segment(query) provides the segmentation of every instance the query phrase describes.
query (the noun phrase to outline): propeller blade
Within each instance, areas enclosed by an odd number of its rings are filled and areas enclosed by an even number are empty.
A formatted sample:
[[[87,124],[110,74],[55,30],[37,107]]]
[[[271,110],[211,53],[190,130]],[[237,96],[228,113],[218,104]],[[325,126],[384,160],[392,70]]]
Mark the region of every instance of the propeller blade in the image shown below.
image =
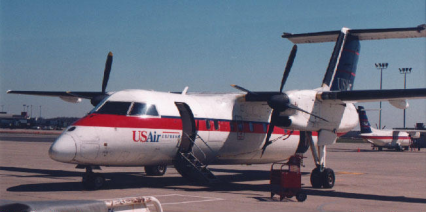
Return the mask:
[[[272,143],[270,140],[270,138],[273,132],[275,125],[275,121],[279,116],[279,114],[280,112],[276,110],[273,110],[271,118],[271,120],[267,133],[266,139],[264,144],[262,148],[262,155],[261,153],[262,157],[266,149],[266,147]]]
[[[249,90],[237,85],[233,84],[231,84],[232,88],[233,86],[234,88],[239,90],[253,95],[257,95],[258,94],[254,93]]]
[[[282,93],[283,88],[288,77],[292,66],[297,52],[297,45],[294,45],[289,56],[284,72],[280,88],[280,93]]]
[[[103,81],[102,86],[102,93],[105,93],[109,78],[111,70],[112,62],[113,60],[113,56],[112,52],[108,52],[110,53],[108,54],[105,66]]]

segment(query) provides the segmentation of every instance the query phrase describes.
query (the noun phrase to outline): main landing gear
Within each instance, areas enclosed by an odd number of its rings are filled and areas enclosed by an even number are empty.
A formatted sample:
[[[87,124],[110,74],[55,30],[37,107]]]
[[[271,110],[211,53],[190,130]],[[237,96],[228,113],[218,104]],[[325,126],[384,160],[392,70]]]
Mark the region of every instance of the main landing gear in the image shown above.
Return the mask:
[[[315,188],[322,188],[320,187],[327,188],[332,188],[334,185],[335,181],[335,177],[334,172],[332,169],[328,168],[323,168],[323,171],[321,171],[321,167],[318,167],[312,170],[310,179],[312,187]]]
[[[144,167],[146,175],[149,176],[162,176],[166,173],[167,167],[166,165],[157,165],[155,166],[146,166]]]
[[[86,172],[83,174],[82,179],[82,183],[84,188],[90,190],[95,190],[99,189],[103,187],[105,183],[105,178],[102,174],[98,173],[94,173],[91,166],[86,166]]]
[[[311,148],[315,163],[316,163],[316,168],[312,170],[310,179],[312,187],[315,188],[331,188],[334,186],[335,182],[335,175],[333,170],[329,168],[325,168],[326,149],[326,145],[320,146],[318,146],[318,151],[315,151],[315,146],[311,144]]]

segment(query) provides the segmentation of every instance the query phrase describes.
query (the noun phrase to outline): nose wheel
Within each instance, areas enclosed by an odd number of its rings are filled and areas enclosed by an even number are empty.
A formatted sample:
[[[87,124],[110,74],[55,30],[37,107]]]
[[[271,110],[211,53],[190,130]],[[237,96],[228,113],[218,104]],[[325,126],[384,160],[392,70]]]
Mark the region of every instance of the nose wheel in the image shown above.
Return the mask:
[[[103,187],[105,183],[105,178],[102,174],[93,172],[91,167],[89,166],[87,167],[86,168],[86,172],[83,174],[82,179],[82,183],[84,188],[90,190],[95,190],[99,189]]]

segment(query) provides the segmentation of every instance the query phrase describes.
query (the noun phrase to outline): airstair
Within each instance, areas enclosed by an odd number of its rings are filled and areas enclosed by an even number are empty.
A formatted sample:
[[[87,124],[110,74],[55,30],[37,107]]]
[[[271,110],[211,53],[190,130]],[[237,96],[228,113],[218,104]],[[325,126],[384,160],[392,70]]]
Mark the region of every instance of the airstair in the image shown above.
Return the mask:
[[[193,148],[190,148],[190,151],[182,151],[180,148],[174,160],[174,166],[177,171],[186,179],[192,182],[196,182],[205,184],[209,184],[214,183],[219,181],[214,174],[207,168],[207,165],[205,165],[195,156],[193,152]],[[194,136],[190,136],[186,134],[187,138],[191,141],[193,147],[197,147],[200,152],[206,157],[204,152],[196,145],[194,140],[191,137],[199,138],[208,147],[207,143],[198,135]]]

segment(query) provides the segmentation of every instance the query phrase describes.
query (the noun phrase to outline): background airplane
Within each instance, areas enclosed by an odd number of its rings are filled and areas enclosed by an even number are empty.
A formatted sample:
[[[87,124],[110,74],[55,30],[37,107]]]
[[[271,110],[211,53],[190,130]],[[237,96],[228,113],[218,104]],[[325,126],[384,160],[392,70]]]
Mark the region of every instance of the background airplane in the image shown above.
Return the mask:
[[[373,145],[373,147],[377,147],[380,152],[385,148],[395,149],[399,151],[408,150],[412,143],[412,138],[418,138],[420,134],[419,132],[413,132],[413,131],[409,133],[403,130],[383,130],[371,128],[366,112],[363,106],[358,106],[359,121],[360,125],[361,132],[360,136],[367,141]]]
[[[300,34],[284,34],[282,38],[287,38],[295,44],[305,43],[336,42],[321,87],[311,90],[299,90],[283,91],[288,76],[296,54],[297,46],[293,47],[287,63],[279,90],[275,92],[263,92],[251,91],[235,84],[234,87],[245,92],[221,94],[213,93],[188,93],[187,89],[178,93],[169,93],[141,90],[126,90],[115,92],[106,92],[112,61],[112,52],[108,55],[101,92],[56,92],[34,91],[8,91],[8,93],[50,96],[57,96],[66,101],[79,102],[83,99],[90,99],[95,108],[87,115],[68,128],[51,146],[49,154],[52,159],[66,163],[73,163],[86,170],[82,182],[88,188],[100,188],[106,180],[100,173],[93,173],[93,169],[102,166],[145,166],[147,174],[162,175],[167,165],[174,165],[181,175],[189,180],[209,182],[214,180],[214,176],[207,168],[207,164],[243,164],[268,163],[285,160],[295,154],[304,154],[310,146],[317,167],[311,172],[311,185],[316,188],[333,188],[335,181],[334,171],[326,166],[326,146],[335,143],[337,137],[353,129],[358,123],[358,115],[353,102],[389,101],[396,107],[403,108],[407,106],[406,99],[426,98],[426,89],[363,90],[353,91],[361,40],[426,37],[426,24],[417,27],[405,28],[354,30],[344,28],[340,31],[335,31]]]

